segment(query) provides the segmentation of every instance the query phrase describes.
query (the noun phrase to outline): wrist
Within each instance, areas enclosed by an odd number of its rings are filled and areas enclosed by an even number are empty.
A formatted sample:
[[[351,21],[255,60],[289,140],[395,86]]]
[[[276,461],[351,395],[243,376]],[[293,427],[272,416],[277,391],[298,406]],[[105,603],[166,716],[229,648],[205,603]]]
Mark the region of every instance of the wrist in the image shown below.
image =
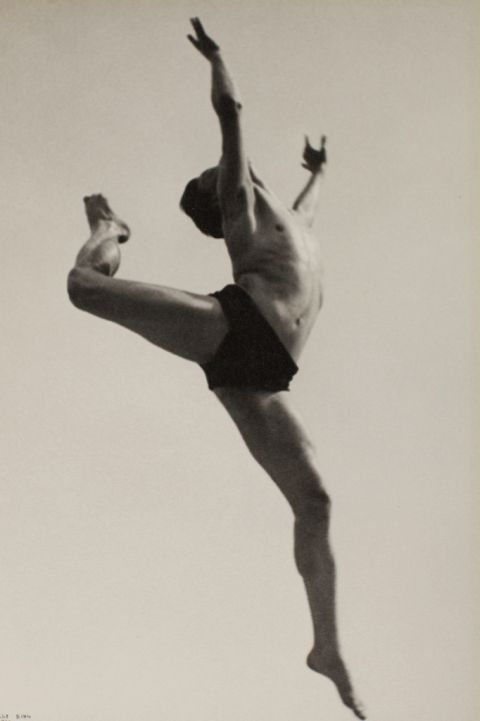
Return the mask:
[[[316,167],[315,167],[311,169],[312,177],[317,177],[323,174],[323,163]]]
[[[216,49],[211,51],[208,58],[211,63],[222,62],[221,52],[220,47]]]

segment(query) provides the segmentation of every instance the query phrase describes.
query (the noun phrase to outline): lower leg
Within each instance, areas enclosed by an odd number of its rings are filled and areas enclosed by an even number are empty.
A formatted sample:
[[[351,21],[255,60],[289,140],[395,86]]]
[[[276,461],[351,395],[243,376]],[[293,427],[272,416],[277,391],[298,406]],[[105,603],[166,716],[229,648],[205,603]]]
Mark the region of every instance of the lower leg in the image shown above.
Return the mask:
[[[352,685],[340,651],[336,617],[335,582],[335,565],[328,538],[329,514],[329,500],[325,493],[319,499],[309,501],[307,507],[296,514],[295,523],[295,557],[297,568],[304,582],[313,623],[314,637],[314,645],[307,658],[307,664],[311,669],[328,677],[334,682],[343,701],[360,718],[365,718],[364,712],[355,697]]]
[[[338,638],[335,611],[335,565],[328,538],[329,515],[329,501],[325,495],[325,500],[310,501],[305,509],[298,511],[295,516],[294,537],[294,549],[296,566],[304,581],[312,616],[314,636],[314,649],[318,655],[325,656],[338,646]]]
[[[350,680],[340,652],[337,629],[335,599],[335,566],[328,538],[330,503],[318,471],[313,447],[298,416],[293,410],[285,394],[279,393],[275,394],[224,388],[215,392],[237,426],[246,444],[253,456],[269,475],[284,495],[292,509],[295,517],[295,558],[297,567],[304,581],[314,629],[314,646],[307,659],[309,667],[331,679],[335,684],[344,703],[360,718],[365,718],[359,703],[355,698]]]

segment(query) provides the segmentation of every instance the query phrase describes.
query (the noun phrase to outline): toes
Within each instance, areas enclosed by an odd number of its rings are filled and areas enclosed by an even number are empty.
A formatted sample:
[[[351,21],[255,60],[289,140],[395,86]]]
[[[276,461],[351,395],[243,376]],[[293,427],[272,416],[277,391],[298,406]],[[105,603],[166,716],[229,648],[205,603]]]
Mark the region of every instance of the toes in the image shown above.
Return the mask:
[[[367,718],[366,713],[361,703],[357,700],[350,694],[345,698],[343,698],[345,705],[350,708],[357,717],[363,720]]]
[[[90,196],[85,196],[83,199],[88,221],[91,226],[96,224],[100,220],[106,220],[113,219],[114,215],[109,206],[105,197],[100,194],[95,194]]]
[[[103,195],[99,194],[91,194],[93,195],[83,197],[83,201],[87,204],[100,203],[104,203],[106,204],[107,202]]]
[[[111,211],[108,202],[104,196],[100,194],[92,194],[94,195],[84,197],[83,200],[87,208],[92,208],[99,211],[106,212],[110,213]]]

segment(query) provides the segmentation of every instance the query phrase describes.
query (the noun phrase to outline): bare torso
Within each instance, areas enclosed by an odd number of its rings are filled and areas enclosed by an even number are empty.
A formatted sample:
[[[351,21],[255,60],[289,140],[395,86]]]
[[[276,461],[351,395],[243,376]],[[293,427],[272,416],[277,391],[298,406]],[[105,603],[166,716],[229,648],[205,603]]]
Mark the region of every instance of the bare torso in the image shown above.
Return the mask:
[[[293,358],[298,360],[316,319],[322,303],[322,270],[319,255],[318,242],[300,213],[288,208],[252,173],[254,199],[253,212],[248,217],[244,215],[224,224],[225,238],[232,264],[234,280],[252,297],[261,312],[273,328]]]

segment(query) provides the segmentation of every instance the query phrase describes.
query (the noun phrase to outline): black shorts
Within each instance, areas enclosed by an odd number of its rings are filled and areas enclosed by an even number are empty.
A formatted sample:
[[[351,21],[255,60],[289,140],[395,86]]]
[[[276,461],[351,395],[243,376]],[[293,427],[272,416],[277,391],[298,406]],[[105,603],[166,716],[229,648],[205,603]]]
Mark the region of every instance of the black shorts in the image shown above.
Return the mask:
[[[270,391],[279,391],[288,390],[291,379],[299,369],[273,329],[261,314],[252,299],[239,285],[227,285],[223,290],[210,294],[219,300],[229,325],[229,329],[212,360],[201,366],[205,373],[210,389],[221,387],[239,387]]]

